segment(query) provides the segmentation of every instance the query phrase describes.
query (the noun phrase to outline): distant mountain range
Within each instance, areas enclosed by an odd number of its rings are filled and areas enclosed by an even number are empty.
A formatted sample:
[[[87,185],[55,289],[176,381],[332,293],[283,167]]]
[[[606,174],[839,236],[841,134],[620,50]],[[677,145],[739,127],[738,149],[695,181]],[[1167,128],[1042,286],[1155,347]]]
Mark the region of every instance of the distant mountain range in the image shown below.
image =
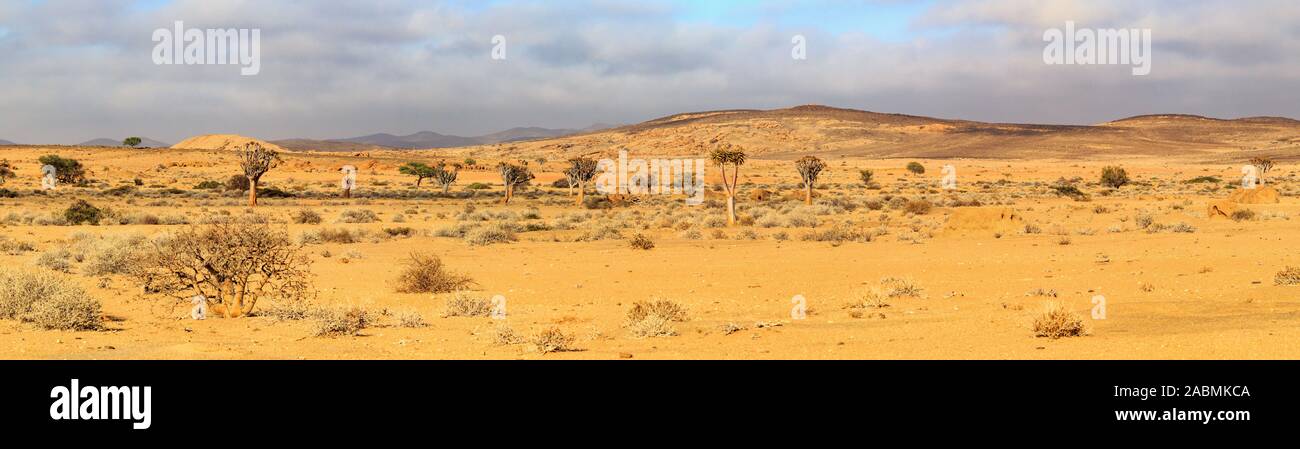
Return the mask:
[[[17,145],[17,144],[11,141],[0,139],[0,145]]]
[[[77,144],[80,146],[122,146],[123,139],[98,138]],[[158,148],[165,148],[170,146],[170,144],[148,138],[141,138],[142,142],[139,146],[143,147]]]
[[[615,125],[596,124],[582,129],[554,129],[535,127],[518,127],[495,133],[473,137],[440,134],[432,131],[424,131],[402,136],[383,133],[356,137],[324,140],[306,139],[292,139],[278,140],[270,142],[291,150],[342,151],[361,151],[377,149],[417,149],[462,147],[554,138],[599,131],[615,127]]]

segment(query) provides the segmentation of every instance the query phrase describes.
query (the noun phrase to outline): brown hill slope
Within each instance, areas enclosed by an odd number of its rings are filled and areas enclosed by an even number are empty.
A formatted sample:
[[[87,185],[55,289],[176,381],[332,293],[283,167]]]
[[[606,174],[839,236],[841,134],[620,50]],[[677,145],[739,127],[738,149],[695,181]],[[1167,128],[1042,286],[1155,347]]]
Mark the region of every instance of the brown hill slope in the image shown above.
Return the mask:
[[[1134,117],[1092,126],[1041,125],[988,123],[872,112],[813,105],[774,110],[728,110],[678,114],[641,123],[586,134],[533,141],[469,147],[467,152],[489,156],[562,158],[586,153],[615,154],[620,147],[641,155],[702,155],[721,141],[743,146],[754,158],[785,159],[806,155],[890,158],[897,157],[1018,159],[1025,158],[1097,159],[1125,156],[1145,156],[1214,161],[1261,155],[1283,159],[1300,157],[1300,121],[1285,118],[1261,117],[1226,120],[1184,115],[1158,115]]]

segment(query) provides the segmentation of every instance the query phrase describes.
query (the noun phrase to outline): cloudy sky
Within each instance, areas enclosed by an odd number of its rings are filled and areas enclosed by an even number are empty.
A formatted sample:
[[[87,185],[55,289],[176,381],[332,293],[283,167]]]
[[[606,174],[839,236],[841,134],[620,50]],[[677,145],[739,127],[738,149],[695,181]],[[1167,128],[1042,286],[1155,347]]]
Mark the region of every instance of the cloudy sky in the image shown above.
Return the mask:
[[[632,123],[678,112],[733,108],[775,108],[814,103],[869,110],[990,121],[1087,124],[1140,114],[1171,112],[1227,117],[1274,115],[1300,118],[1300,2],[1289,0],[982,0],[960,1],[848,0],[770,1],[640,0],[443,1],[403,0],[0,0],[0,138],[25,143],[74,143],[98,137],[145,136],[170,142],[201,133],[236,133],[265,138],[339,138],[379,132],[405,134],[426,130],[462,135],[483,134],[517,126],[584,127],[596,122]],[[1152,74],[1133,77],[1129,66],[1043,64],[1044,30],[1063,27],[1068,19],[1082,28],[1144,28],[1153,31]],[[189,28],[261,29],[261,72],[244,77],[237,66],[155,65],[153,33],[180,20]],[[806,36],[807,59],[791,58],[794,35]],[[491,59],[495,35],[506,37],[505,60]]]

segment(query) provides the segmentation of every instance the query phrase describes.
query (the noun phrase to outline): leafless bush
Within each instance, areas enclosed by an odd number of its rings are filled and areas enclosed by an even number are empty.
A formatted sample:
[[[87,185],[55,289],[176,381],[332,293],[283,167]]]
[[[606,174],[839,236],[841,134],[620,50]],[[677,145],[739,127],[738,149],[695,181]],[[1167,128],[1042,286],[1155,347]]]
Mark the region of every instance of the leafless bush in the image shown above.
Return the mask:
[[[443,317],[485,317],[490,315],[493,310],[493,305],[489,299],[466,292],[462,291],[458,291],[452,297],[447,299]]]
[[[554,352],[565,352],[575,350],[573,344],[576,338],[571,334],[567,334],[555,326],[545,330],[536,335],[532,339],[532,343],[536,346],[537,350],[543,354]]]
[[[362,308],[353,306],[345,308],[333,309],[321,309],[314,312],[315,324],[314,336],[351,336],[372,325],[376,317],[370,312]]]
[[[229,318],[251,314],[260,298],[269,297],[295,300],[310,296],[310,259],[300,246],[293,243],[285,231],[272,229],[269,225],[228,222],[220,222],[200,227],[192,227],[174,235],[155,239],[132,270],[132,275],[143,283],[147,291],[155,291],[185,299],[201,294],[215,305],[214,311]]]

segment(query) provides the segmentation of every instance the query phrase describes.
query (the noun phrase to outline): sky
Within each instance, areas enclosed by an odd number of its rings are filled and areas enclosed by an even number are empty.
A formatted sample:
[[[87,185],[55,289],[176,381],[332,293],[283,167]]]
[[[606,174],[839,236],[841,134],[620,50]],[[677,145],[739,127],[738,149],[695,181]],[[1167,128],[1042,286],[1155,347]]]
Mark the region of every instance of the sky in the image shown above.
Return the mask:
[[[1289,0],[774,0],[762,1],[650,0],[451,0],[0,0],[0,138],[21,143],[71,144],[99,137],[141,136],[172,142],[197,134],[232,133],[264,138],[341,138],[376,133],[408,134],[425,130],[471,137],[519,126],[578,129],[596,123],[634,123],[681,112],[739,108],[770,109],[807,104],[994,122],[1091,124],[1147,113],[1184,113],[1226,118],[1267,115],[1300,118],[1300,2]],[[1064,28],[1067,20],[1089,29],[1151,30],[1151,74],[1134,77],[1129,65],[1048,65],[1043,60],[1045,30]],[[171,29],[178,20],[190,29],[260,29],[260,72],[243,76],[238,65],[155,65],[155,29]],[[804,36],[806,59],[791,58],[794,36]],[[493,36],[505,37],[505,59],[493,59]]]

